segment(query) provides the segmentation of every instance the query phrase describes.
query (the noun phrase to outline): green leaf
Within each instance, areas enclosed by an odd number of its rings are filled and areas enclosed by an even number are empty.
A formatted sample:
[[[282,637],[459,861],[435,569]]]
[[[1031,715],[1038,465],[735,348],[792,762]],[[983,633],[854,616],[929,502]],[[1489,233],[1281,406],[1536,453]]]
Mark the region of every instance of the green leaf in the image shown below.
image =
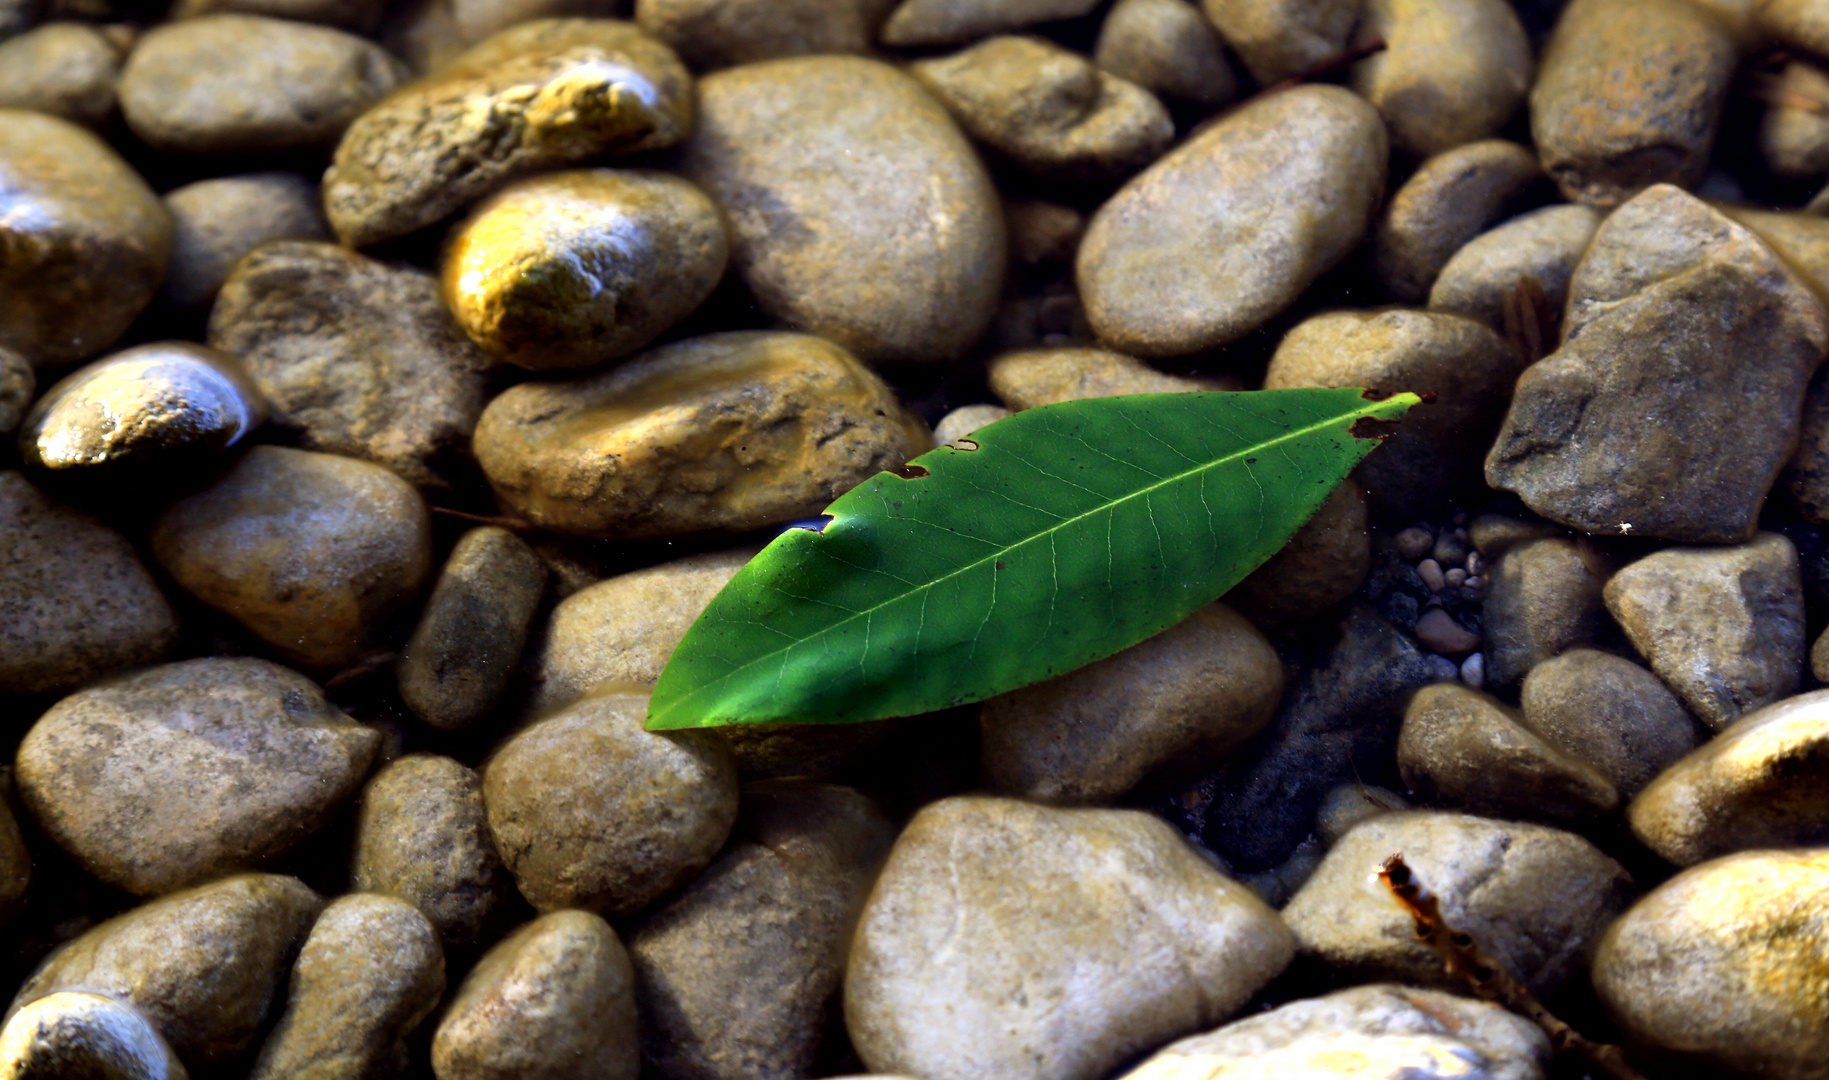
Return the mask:
[[[1377,400],[1356,388],[1137,395],[1078,401],[1027,410],[972,433],[977,450],[947,446],[920,456],[899,474],[881,473],[831,503],[824,531],[790,528],[758,555],[717,595],[677,648],[652,694],[647,727],[656,730],[748,723],[859,721],[914,714],[980,700],[1073,670],[1157,634],[1218,597],[1282,547],[1418,397],[1404,393]]]

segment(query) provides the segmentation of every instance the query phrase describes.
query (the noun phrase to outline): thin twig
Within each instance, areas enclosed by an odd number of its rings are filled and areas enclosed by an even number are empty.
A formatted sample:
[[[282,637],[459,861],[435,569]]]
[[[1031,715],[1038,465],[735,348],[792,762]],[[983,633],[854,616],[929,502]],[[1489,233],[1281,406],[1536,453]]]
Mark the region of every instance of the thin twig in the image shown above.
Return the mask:
[[[331,691],[379,671],[392,664],[398,659],[398,653],[391,651],[382,651],[368,655],[349,667],[332,676],[322,684],[325,691]]]
[[[1440,956],[1449,975],[1462,981],[1478,998],[1498,1003],[1534,1022],[1546,1033],[1555,1052],[1577,1052],[1596,1070],[1612,1080],[1646,1080],[1626,1062],[1619,1046],[1591,1041],[1549,1012],[1527,988],[1517,981],[1465,931],[1456,929],[1442,917],[1437,899],[1423,889],[1399,852],[1392,855],[1379,867],[1377,874],[1413,921],[1417,939]]]
[[[535,531],[536,527],[532,524],[521,519],[509,517],[481,515],[440,506],[433,506],[431,512],[481,524],[497,526],[514,531]]]
[[[1535,363],[1549,353],[1556,334],[1556,317],[1538,279],[1531,275],[1524,275],[1502,297],[1502,308],[1505,338],[1528,364]]]

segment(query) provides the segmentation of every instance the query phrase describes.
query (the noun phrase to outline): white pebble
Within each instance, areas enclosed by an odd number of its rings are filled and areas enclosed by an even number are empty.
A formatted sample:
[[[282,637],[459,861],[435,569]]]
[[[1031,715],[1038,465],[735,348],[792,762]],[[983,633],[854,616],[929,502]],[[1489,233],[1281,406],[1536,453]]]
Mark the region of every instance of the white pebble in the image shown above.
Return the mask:
[[[1483,653],[1475,652],[1468,656],[1460,666],[1460,680],[1469,687],[1476,690],[1483,688],[1484,676],[1484,666]]]

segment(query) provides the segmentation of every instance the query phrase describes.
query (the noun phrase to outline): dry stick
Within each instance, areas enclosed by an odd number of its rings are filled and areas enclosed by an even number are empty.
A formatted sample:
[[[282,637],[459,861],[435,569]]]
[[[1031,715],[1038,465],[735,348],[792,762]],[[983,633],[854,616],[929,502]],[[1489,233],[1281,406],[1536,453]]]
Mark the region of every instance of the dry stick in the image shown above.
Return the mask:
[[[1377,874],[1412,919],[1417,939],[1440,956],[1449,975],[1463,981],[1477,997],[1500,1004],[1536,1023],[1548,1036],[1553,1049],[1558,1053],[1573,1050],[1610,1080],[1646,1080],[1626,1062],[1619,1046],[1592,1042],[1548,1011],[1528,989],[1511,977],[1498,962],[1483,951],[1469,933],[1453,928],[1442,915],[1436,897],[1424,891],[1400,853],[1394,853],[1379,867]]]
[[[1524,275],[1501,297],[1505,338],[1529,365],[1547,356],[1555,334],[1555,316],[1539,281],[1534,275]]]
[[[382,651],[368,655],[349,667],[331,677],[323,683],[323,689],[327,691],[333,690],[384,669],[398,659],[398,653],[391,651]]]
[[[501,527],[514,531],[535,531],[535,526],[528,522],[517,518],[498,516],[490,516],[471,513],[440,506],[432,506],[432,512],[476,523]]]

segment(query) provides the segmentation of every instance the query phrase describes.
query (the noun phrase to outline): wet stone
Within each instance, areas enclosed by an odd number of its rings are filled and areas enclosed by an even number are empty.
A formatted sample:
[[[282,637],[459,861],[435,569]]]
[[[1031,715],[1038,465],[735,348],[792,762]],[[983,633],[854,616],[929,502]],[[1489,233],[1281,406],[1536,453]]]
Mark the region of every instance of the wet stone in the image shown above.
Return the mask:
[[[95,1078],[99,1080],[187,1080],[187,1071],[145,1014],[130,1005],[100,994],[83,991],[65,991],[41,997],[17,1012],[0,1031],[0,1074],[12,1080],[35,1080],[39,1078]]]
[[[1131,357],[1099,348],[1065,346],[1007,352],[989,362],[986,382],[1005,406],[1014,411],[1067,401],[1143,393],[1172,393],[1232,388],[1218,379],[1181,377],[1162,373]]]
[[[1367,524],[1367,501],[1362,487],[1350,479],[1337,486],[1311,519],[1301,527],[1285,546],[1226,594],[1226,601],[1261,626],[1282,626],[1321,616],[1346,600],[1365,582],[1370,568],[1371,554]]]
[[[957,359],[979,338],[991,320],[1005,268],[1006,244],[996,192],[976,153],[942,106],[915,79],[884,63],[855,57],[825,56],[768,61],[709,75],[699,85],[700,118],[681,158],[682,171],[716,199],[730,222],[732,264],[764,312],[778,323],[830,339],[872,364],[943,364]]]
[[[79,22],[50,22],[11,39],[0,40],[0,107],[35,110],[96,129],[106,128],[117,112],[116,86],[120,75],[123,50],[98,28]]]
[[[516,183],[479,206],[453,235],[443,261],[442,288],[456,320],[473,341],[496,357],[535,371],[585,367],[628,356],[696,308],[723,277],[729,246],[719,209],[693,185],[669,174],[645,170],[594,169],[553,173]]]
[[[1653,778],[1699,745],[1707,734],[1660,679],[1633,661],[1591,649],[1577,648],[1535,666],[1521,685],[1521,723],[1536,735],[1565,754],[1588,765],[1607,778],[1625,799],[1634,796]]]
[[[225,279],[241,258],[262,244],[274,240],[326,240],[330,238],[316,184],[295,172],[268,172],[215,178],[187,184],[166,194],[164,200],[175,224],[175,245],[161,295],[162,302],[192,317],[205,315]]]
[[[428,725],[447,730],[468,728],[490,712],[502,698],[516,672],[544,591],[547,570],[526,543],[506,530],[493,526],[469,530],[457,542],[432,590],[396,669],[401,699]]]
[[[324,179],[325,206],[332,225],[343,242],[359,248],[418,230],[520,177],[607,154],[623,155],[672,146],[685,136],[692,122],[691,80],[675,53],[630,23],[606,19],[539,19],[496,33],[444,65],[434,76],[402,87],[351,124]]]
[[[1387,48],[1352,66],[1350,86],[1376,107],[1387,123],[1393,146],[1417,155],[1434,155],[1497,134],[1523,102],[1534,72],[1530,43],[1511,5],[1504,0],[1366,0],[1355,34],[1355,45],[1382,38]]]
[[[19,432],[20,453],[28,465],[51,471],[162,465],[188,457],[211,457],[236,444],[266,420],[267,404],[239,364],[224,354],[190,342],[174,341],[137,346],[84,366],[48,388],[26,416]]]
[[[544,915],[525,923],[482,957],[461,984],[439,1023],[431,1048],[432,1071],[441,1080],[635,1080],[641,1068],[633,975],[628,955],[613,929],[598,914],[569,909]]]
[[[34,369],[26,358],[13,350],[0,346],[0,440],[9,439],[22,421],[36,394],[37,381]]]
[[[1174,138],[1174,124],[1166,109],[1148,90],[1105,72],[1080,55],[1040,39],[999,35],[951,56],[915,62],[909,69],[949,110],[968,134],[1029,172],[1052,179],[1105,184],[1123,180],[1162,155]]]
[[[499,499],[507,510],[545,530],[609,539],[655,538],[703,532],[737,532],[816,514],[836,497],[878,471],[898,468],[931,445],[926,427],[903,410],[886,384],[838,345],[808,335],[738,331],[690,339],[656,349],[609,371],[566,382],[523,383],[492,400],[477,427],[475,452]]]
[[[48,958],[21,987],[9,1011],[9,1017],[30,1002],[61,990],[78,989],[121,1000],[143,1011],[181,1059],[196,1067],[232,1061],[248,1049],[261,1031],[275,1002],[282,999],[286,971],[325,901],[294,878],[270,874],[242,874],[151,901],[94,927]]]
[[[821,54],[866,54],[871,51],[878,29],[897,0],[646,0],[635,0],[635,19],[644,29],[676,50],[695,69],[705,71],[782,57]]]
[[[1570,278],[1601,220],[1601,214],[1587,206],[1566,205],[1543,208],[1520,216],[1467,241],[1450,256],[1440,270],[1429,293],[1427,307],[1476,319],[1503,333],[1507,326],[1506,309],[1508,298],[1526,278],[1533,279],[1558,322],[1566,302]]]
[[[120,108],[131,131],[152,148],[165,153],[198,155],[267,154],[330,149],[353,120],[403,81],[405,69],[376,44],[336,29],[250,15],[225,14],[167,23],[148,31],[135,46],[120,76]]]
[[[92,516],[51,501],[18,472],[0,470],[0,693],[64,693],[102,676],[163,659],[177,643],[179,620],[128,540]]]
[[[0,189],[7,192],[8,213],[0,223],[0,248],[8,253],[0,268],[0,346],[19,352],[37,368],[53,367],[95,355],[115,342],[157,293],[172,247],[172,222],[167,211],[141,177],[107,145],[85,129],[42,113],[0,108]]]
[[[149,542],[155,559],[189,593],[240,622],[283,655],[312,667],[342,667],[362,659],[388,632],[391,620],[431,574],[430,514],[413,487],[381,467],[343,457],[273,446],[256,446],[214,484],[165,508],[153,523]]]
[[[1093,217],[1078,253],[1076,275],[1091,327],[1105,345],[1144,358],[1183,355],[1235,342],[1281,312],[1310,284],[1346,256],[1364,235],[1384,188],[1387,151],[1383,122],[1365,101],[1337,86],[1306,85],[1251,101],[1183,143],[1121,189]]]
[[[326,242],[282,241],[265,244],[234,266],[211,313],[207,340],[215,348],[238,358],[272,406],[272,424],[306,448],[382,464],[418,486],[435,489],[463,486],[475,473],[469,441],[485,403],[490,358],[466,338],[442,303],[434,276],[412,267],[382,263]]]
[[[1607,624],[1602,592],[1607,567],[1598,564],[1596,556],[1584,555],[1577,542],[1558,537],[1529,540],[1510,546],[1491,562],[1488,593],[1483,609],[1487,676],[1495,686],[1513,686],[1537,665],[1573,647],[1598,641]]]
[[[1043,22],[1074,18],[1088,14],[1097,6],[1097,0],[901,0],[882,27],[881,43],[896,48],[963,44],[977,39]]]
[[[1392,297],[1406,304],[1424,301],[1449,258],[1519,200],[1542,174],[1534,155],[1523,146],[1501,139],[1487,139],[1456,147],[1426,160],[1393,196],[1374,233],[1373,270]]]
[[[1201,0],[1204,13],[1239,56],[1259,85],[1267,87],[1316,67],[1342,53],[1361,12],[1363,0]]]
[[[1120,0],[1105,14],[1093,57],[1100,68],[1160,96],[1185,101],[1210,109],[1231,101],[1238,94],[1238,80],[1217,31],[1190,0]]]

